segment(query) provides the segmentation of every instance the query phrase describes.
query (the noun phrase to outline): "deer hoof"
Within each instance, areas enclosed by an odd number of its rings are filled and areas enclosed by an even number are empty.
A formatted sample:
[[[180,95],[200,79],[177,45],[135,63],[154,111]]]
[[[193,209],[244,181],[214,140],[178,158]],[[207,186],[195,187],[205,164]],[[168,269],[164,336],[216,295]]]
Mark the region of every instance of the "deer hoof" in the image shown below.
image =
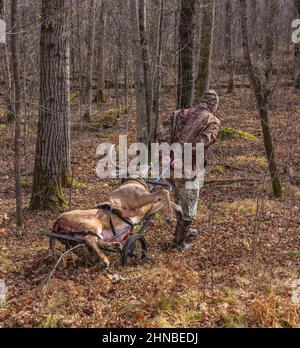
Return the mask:
[[[110,266],[110,262],[108,260],[104,260],[104,269],[107,270],[108,270]]]
[[[118,242],[113,242],[112,245],[113,243],[113,247],[119,250],[121,250],[123,246],[122,243]]]

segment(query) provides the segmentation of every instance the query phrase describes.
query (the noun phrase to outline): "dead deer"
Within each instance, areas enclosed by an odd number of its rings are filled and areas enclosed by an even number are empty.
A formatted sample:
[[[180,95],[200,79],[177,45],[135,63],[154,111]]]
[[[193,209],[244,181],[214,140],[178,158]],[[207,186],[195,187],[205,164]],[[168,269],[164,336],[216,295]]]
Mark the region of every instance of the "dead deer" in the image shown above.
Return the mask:
[[[128,179],[121,186],[110,194],[108,202],[102,204],[102,206],[108,205],[119,211],[121,216],[111,213],[105,209],[75,210],[64,213],[59,216],[53,226],[53,232],[59,232],[76,234],[76,237],[83,240],[97,255],[104,264],[107,269],[110,264],[108,259],[101,249],[101,247],[120,249],[127,235],[125,232],[131,233],[132,225],[137,224],[143,220],[148,214],[153,214],[159,211],[163,211],[171,222],[174,218],[174,209],[179,215],[182,208],[170,200],[169,190],[161,189],[156,192],[151,192],[144,180]],[[113,228],[118,234],[122,233],[119,238],[116,238],[114,242],[108,242],[114,235]],[[54,249],[53,239],[50,247]]]

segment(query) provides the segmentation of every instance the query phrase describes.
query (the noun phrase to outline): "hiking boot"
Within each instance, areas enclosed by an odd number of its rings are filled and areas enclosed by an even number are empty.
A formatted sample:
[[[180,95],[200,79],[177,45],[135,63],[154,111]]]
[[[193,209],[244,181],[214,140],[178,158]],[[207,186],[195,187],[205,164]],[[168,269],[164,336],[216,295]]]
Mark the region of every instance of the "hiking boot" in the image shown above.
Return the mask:
[[[173,248],[180,251],[183,250],[188,250],[192,248],[193,244],[192,243],[188,243],[181,241],[183,242],[175,242],[174,240],[173,244]]]
[[[198,229],[194,228],[189,228],[187,234],[187,238],[190,237],[196,237],[199,233]]]
[[[179,218],[177,221],[177,223],[174,235],[174,239],[173,244],[174,244],[174,248],[181,250],[191,249],[192,244],[189,244],[185,243],[185,239],[186,239],[188,235],[188,231],[191,224],[191,221],[189,221],[183,220]]]

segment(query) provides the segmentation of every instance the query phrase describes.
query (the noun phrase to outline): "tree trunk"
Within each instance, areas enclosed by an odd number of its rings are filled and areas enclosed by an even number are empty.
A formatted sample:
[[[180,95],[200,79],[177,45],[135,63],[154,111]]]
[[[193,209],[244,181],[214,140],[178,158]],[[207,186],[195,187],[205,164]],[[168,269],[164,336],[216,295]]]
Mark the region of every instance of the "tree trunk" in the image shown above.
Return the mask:
[[[121,60],[119,55],[118,52],[116,52],[113,59],[114,73],[114,79],[115,93],[115,97],[117,113],[117,119],[120,115],[120,90],[119,92],[120,83],[119,79],[120,73]]]
[[[142,55],[143,66],[144,70],[145,92],[146,97],[147,117],[147,124],[149,137],[151,137],[152,131],[152,95],[151,82],[149,60],[147,33],[146,12],[146,0],[139,0],[139,8],[138,12],[139,20],[139,28],[141,45]]]
[[[294,55],[295,69],[295,73],[294,84],[296,89],[300,89],[300,43],[295,43],[294,48]],[[294,0],[295,15],[295,19],[300,19],[300,0]]]
[[[272,138],[269,122],[268,112],[269,98],[271,93],[271,89],[268,85],[270,75],[266,73],[265,77],[259,76],[254,72],[254,66],[250,52],[247,22],[247,11],[246,0],[240,0],[241,21],[243,46],[244,57],[248,70],[249,79],[256,98],[257,106],[261,123],[263,134],[265,150],[272,182],[273,193],[276,198],[280,198],[282,195],[282,187],[277,167],[274,148]],[[274,23],[274,17],[269,24],[268,33],[266,43],[266,62],[270,63],[272,56],[274,44],[271,36],[275,34],[270,30]],[[276,15],[273,8],[272,14]],[[265,82],[263,78],[267,78]],[[269,69],[268,66],[266,72]]]
[[[83,86],[84,84],[84,90],[82,91],[83,95],[83,123],[87,124],[91,123],[92,96],[92,86],[93,70],[94,50],[95,28],[95,0],[90,0],[88,10],[88,29],[84,40],[85,44],[85,68],[84,81]]]
[[[128,112],[128,73],[127,62],[125,59],[124,66],[124,105],[125,103],[124,109],[124,113],[127,114]]]
[[[13,33],[12,32],[11,42],[12,66],[15,97],[15,127],[14,150],[15,181],[16,205],[16,222],[17,230],[20,231],[23,229],[22,195],[21,182],[21,94],[20,77],[18,55],[18,36],[16,32],[18,13],[18,0],[11,0],[11,25]]]
[[[200,101],[205,91],[209,89],[210,80],[211,64],[212,47],[214,26],[215,8],[215,0],[205,0],[203,3],[203,16],[201,28],[200,56],[199,68],[198,75],[196,81],[196,98],[197,102]]]
[[[42,0],[42,23],[40,41],[40,105],[36,151],[32,193],[30,205],[31,209],[52,210],[65,208],[65,201],[62,190],[62,186],[68,182],[70,177],[70,135],[69,116],[70,112],[69,107],[70,103],[69,98],[69,48],[68,44],[66,2],[65,0]]]
[[[226,58],[228,69],[228,80],[227,93],[233,93],[234,87],[234,76],[235,68],[233,50],[233,30],[232,30],[234,18],[233,17],[233,11],[232,0],[226,0],[225,9],[225,40]]]
[[[147,107],[146,94],[145,73],[144,69],[143,56],[141,44],[141,39],[139,27],[138,5],[137,0],[129,0],[130,8],[130,16],[132,28],[132,36],[134,52],[135,68],[135,83],[136,103],[137,125],[137,141],[148,145],[149,139],[148,118]]]
[[[76,31],[76,36],[77,44],[78,46],[76,51],[77,57],[77,62],[79,77],[79,92],[80,90],[79,96],[80,104],[80,108],[79,113],[80,111],[80,116],[82,116],[82,106],[84,102],[84,97],[83,93],[84,89],[84,76],[83,78],[84,72],[83,55],[81,41],[80,18],[79,14],[77,14],[76,19],[76,26],[77,30]]]
[[[14,114],[13,95],[12,80],[10,70],[10,62],[7,47],[7,41],[5,45],[0,43],[0,64],[1,64],[3,68],[4,86],[4,95],[6,108],[5,113],[7,123],[10,123],[14,121]],[[5,16],[4,5],[4,0],[0,0],[0,19],[4,20]]]
[[[282,186],[277,167],[272,137],[270,129],[269,120],[268,109],[267,105],[264,107],[259,107],[259,117],[260,117],[263,134],[264,144],[266,154],[268,161],[269,169],[271,176],[273,193],[276,198],[282,198]]]
[[[174,52],[179,52],[178,47],[179,49],[179,45],[178,34],[179,36],[178,29],[179,15],[178,15],[180,11],[180,7],[179,7],[175,9],[174,10],[174,27],[173,34],[174,38],[173,43],[173,48]],[[179,56],[178,54],[174,54],[174,64],[175,72],[178,72],[176,73],[174,75],[174,84],[177,88],[178,91],[179,85],[179,79],[178,81],[179,75],[179,71],[178,71],[179,67],[178,64]],[[180,6],[180,3],[177,5]]]
[[[105,46],[106,24],[107,0],[101,0],[100,11],[99,30],[98,39],[99,37],[98,44],[98,71],[97,86],[97,90],[96,94],[95,101],[100,104],[105,102],[106,101],[105,94]]]
[[[181,0],[181,8],[179,28],[179,51],[178,74],[177,101],[177,108],[188,108],[192,106],[193,100],[194,78],[193,60],[194,52],[194,31],[195,25],[194,20],[195,14],[196,0]]]
[[[254,46],[258,45],[259,47],[259,38],[261,34],[258,31],[258,7],[257,0],[250,0],[250,4],[249,8],[250,14],[249,12],[250,17],[249,22],[249,26],[248,30],[250,34],[249,35],[249,40],[250,40],[249,44],[252,49],[256,49],[259,48]]]
[[[154,127],[153,125],[152,140],[154,141],[158,133],[158,129],[160,122],[160,98],[161,88],[162,56],[162,41],[164,21],[164,13],[163,15],[164,7],[164,0],[157,1],[158,15],[158,29],[157,33],[156,62],[155,77],[154,82],[153,105],[153,121]]]

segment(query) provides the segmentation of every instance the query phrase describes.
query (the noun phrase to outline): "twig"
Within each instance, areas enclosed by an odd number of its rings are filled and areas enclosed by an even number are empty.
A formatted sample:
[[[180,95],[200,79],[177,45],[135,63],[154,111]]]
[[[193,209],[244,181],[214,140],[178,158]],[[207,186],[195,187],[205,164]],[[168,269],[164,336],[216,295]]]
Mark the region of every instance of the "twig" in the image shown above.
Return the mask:
[[[267,169],[266,171],[263,180],[262,184],[256,195],[256,206],[255,219],[253,231],[252,242],[252,276],[255,277],[257,264],[258,245],[259,239],[259,227],[260,229],[259,222],[259,216],[263,207],[264,199],[263,197],[260,204],[259,200],[262,194],[266,180],[267,174]]]
[[[72,172],[71,182],[68,184],[70,184],[69,193],[69,210],[72,210],[72,203],[73,193],[74,177]]]
[[[280,214],[275,212],[271,212],[271,214],[276,215],[280,218],[281,218],[283,219],[297,224],[300,225],[300,221],[294,220],[286,217]]]
[[[249,182],[254,182],[258,180],[246,178],[243,178],[241,179],[223,180],[215,180],[205,181],[205,184],[209,185],[214,184],[225,185],[235,183],[241,183],[246,181]]]
[[[54,273],[60,262],[66,254],[84,245],[85,244],[79,244],[67,250],[63,253],[61,255],[50,273],[46,284],[45,287],[46,288],[45,291],[42,302],[42,306],[44,306],[44,303],[48,288],[50,281]]]
[[[210,259],[209,266],[211,286],[211,291],[214,292],[214,272],[213,268],[214,258],[214,247],[213,234],[214,234],[212,221],[213,219],[213,208],[212,201],[210,198],[208,205],[208,212],[209,232],[209,246],[210,252],[209,261]]]

